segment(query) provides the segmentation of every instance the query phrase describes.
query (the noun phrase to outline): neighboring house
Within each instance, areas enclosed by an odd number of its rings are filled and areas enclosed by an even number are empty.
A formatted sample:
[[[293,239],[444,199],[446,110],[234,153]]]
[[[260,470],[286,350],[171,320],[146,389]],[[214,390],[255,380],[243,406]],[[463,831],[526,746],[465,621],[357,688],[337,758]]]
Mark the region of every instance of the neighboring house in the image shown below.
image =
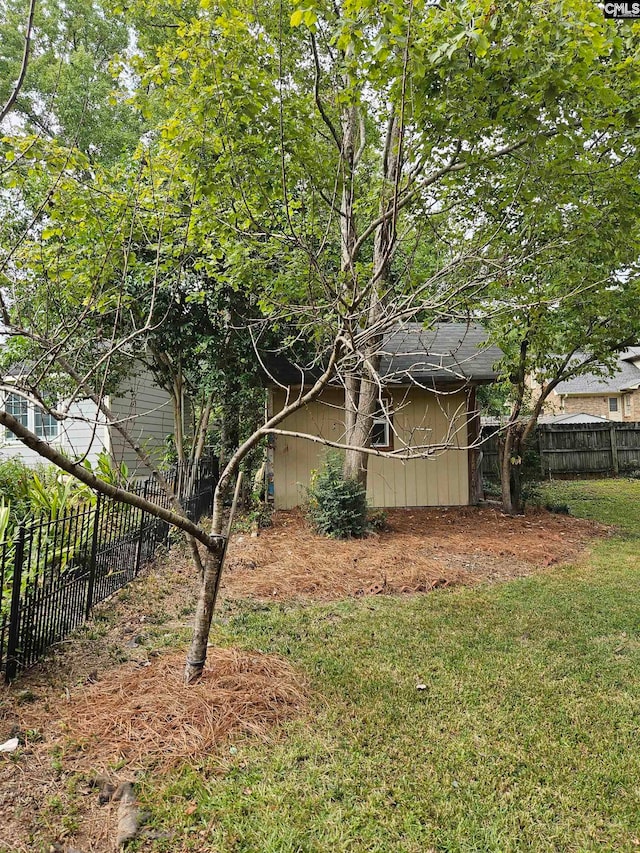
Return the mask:
[[[487,344],[484,330],[478,325],[440,324],[433,330],[425,330],[420,324],[410,324],[385,338],[380,374],[384,385],[383,395],[384,408],[379,411],[372,428],[372,445],[382,450],[400,451],[404,448],[433,446],[420,457],[405,461],[371,455],[368,464],[367,495],[370,506],[391,507],[463,505],[476,502],[480,494],[478,452],[468,447],[476,441],[479,430],[479,419],[475,401],[477,385],[493,381],[498,377],[493,365],[503,356],[498,348]],[[295,437],[276,435],[271,441],[270,462],[275,508],[288,509],[304,502],[311,472],[320,466],[327,448],[315,442]],[[288,417],[278,427],[284,430],[311,434],[339,443],[344,442],[344,391],[335,385],[326,389],[319,399]],[[282,387],[297,388],[312,383],[314,377],[308,374],[303,377],[300,371],[283,358],[267,361],[270,413],[283,408],[287,391]]]
[[[606,423],[608,419],[600,416],[588,414],[583,412],[574,414],[554,415],[546,415],[539,418],[538,423],[543,425],[548,424],[578,424],[601,423]]]
[[[614,421],[629,422],[640,422],[640,347],[632,347],[619,355],[615,373],[611,376],[605,376],[589,373],[560,383],[551,394],[545,410],[550,414],[588,414]]]
[[[106,451],[118,467],[124,461],[131,475],[146,476],[149,472],[118,430],[107,422],[94,403],[85,399],[70,404],[67,418],[60,422],[17,390],[21,371],[29,369],[23,365],[16,365],[0,385],[0,402],[5,409],[39,437],[45,439],[72,459],[86,459],[94,466],[100,451]],[[167,392],[158,387],[149,371],[141,365],[139,372],[123,381],[117,393],[106,398],[107,405],[133,436],[152,456],[159,460],[165,451],[167,437],[174,432],[172,403]],[[8,430],[0,426],[0,459],[20,457],[26,464],[33,465],[43,460],[38,454],[24,445]]]

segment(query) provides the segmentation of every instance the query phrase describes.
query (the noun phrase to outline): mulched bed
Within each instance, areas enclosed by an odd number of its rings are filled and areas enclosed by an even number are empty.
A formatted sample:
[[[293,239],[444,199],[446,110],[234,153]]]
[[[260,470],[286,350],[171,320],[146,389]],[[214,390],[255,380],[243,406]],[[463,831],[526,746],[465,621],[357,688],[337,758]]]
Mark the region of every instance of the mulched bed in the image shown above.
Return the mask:
[[[68,850],[65,833],[75,835],[73,848],[83,852],[116,850],[116,808],[109,802],[99,805],[99,788],[111,783],[111,792],[124,780],[135,780],[136,770],[147,768],[159,773],[185,761],[198,761],[217,750],[233,736],[264,736],[276,725],[301,713],[307,703],[302,678],[288,663],[273,655],[227,648],[211,648],[202,680],[186,689],[182,681],[185,651],[152,656],[146,664],[129,663],[104,673],[98,682],[77,687],[58,700],[27,704],[18,711],[19,731],[23,744],[16,756],[0,756],[0,812],[4,816],[0,850],[33,851],[31,836],[34,832],[47,834],[47,822],[59,846],[51,845],[54,851]],[[76,830],[67,817],[76,811],[80,801],[82,817]]]
[[[263,600],[304,599],[329,600],[367,594],[424,592],[438,587],[520,577],[552,565],[572,560],[596,537],[607,536],[608,528],[593,522],[536,510],[520,517],[510,517],[493,508],[463,507],[459,508],[423,508],[387,511],[388,529],[359,540],[335,541],[313,534],[298,511],[275,513],[272,528],[264,529],[256,539],[245,534],[234,536],[230,544],[222,587],[223,595],[229,598],[255,597]]]

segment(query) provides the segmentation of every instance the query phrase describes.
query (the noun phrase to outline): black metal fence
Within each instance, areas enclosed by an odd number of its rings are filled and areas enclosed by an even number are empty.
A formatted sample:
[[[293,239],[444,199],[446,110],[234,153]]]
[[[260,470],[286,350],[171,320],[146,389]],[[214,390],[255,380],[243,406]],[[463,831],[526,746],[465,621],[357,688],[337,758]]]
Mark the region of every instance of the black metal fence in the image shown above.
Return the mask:
[[[19,671],[35,663],[52,644],[62,639],[89,617],[92,607],[131,581],[154,556],[160,546],[168,542],[170,525],[140,509],[97,495],[95,504],[74,508],[55,518],[31,519],[21,524],[12,539],[0,543],[0,669],[9,683]],[[211,509],[214,491],[218,476],[217,461],[211,458],[193,466],[176,466],[165,475],[191,520],[196,521]],[[149,478],[130,489],[157,504],[169,508],[169,499],[155,478]]]

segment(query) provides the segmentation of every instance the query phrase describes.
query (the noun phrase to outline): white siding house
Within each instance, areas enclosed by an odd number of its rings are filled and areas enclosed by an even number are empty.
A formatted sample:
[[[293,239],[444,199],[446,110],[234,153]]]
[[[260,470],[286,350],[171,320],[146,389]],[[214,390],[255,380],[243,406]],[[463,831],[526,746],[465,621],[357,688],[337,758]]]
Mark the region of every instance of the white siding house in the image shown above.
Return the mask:
[[[0,388],[1,403],[9,412],[40,438],[45,438],[58,449],[74,459],[87,459],[93,467],[101,451],[106,451],[117,466],[124,461],[132,475],[148,475],[148,471],[117,429],[109,424],[93,402],[85,399],[74,403],[69,407],[68,417],[61,423],[46,413],[16,389],[8,376]],[[167,436],[173,433],[173,411],[170,395],[156,384],[150,372],[145,368],[137,375],[124,381],[118,393],[106,399],[106,403],[118,420],[125,424],[132,436],[153,456],[159,459],[165,451]],[[27,465],[34,465],[42,461],[38,454],[24,445],[7,429],[0,427],[0,459],[20,457]]]

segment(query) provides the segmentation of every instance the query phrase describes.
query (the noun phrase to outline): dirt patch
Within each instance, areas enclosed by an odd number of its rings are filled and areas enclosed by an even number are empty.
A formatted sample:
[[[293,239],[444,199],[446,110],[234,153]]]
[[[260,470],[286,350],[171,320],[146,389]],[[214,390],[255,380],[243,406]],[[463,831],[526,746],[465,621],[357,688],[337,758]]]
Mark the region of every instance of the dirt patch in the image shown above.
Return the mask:
[[[510,517],[493,508],[462,507],[458,508],[420,508],[412,510],[390,510],[387,515],[388,529],[361,540],[335,541],[313,534],[298,511],[275,513],[273,526],[254,538],[244,534],[234,536],[230,544],[222,589],[227,598],[256,597],[262,599],[280,600],[293,598],[329,600],[364,594],[422,592],[438,587],[525,576],[545,567],[573,560],[594,537],[606,535],[608,528],[589,521],[538,511],[519,517]]]
[[[108,801],[100,806],[98,788],[112,782],[112,788],[144,766],[158,772],[184,760],[198,760],[221,746],[232,735],[263,735],[275,725],[298,714],[305,705],[305,690],[299,675],[284,660],[263,653],[217,648],[209,650],[206,669],[200,682],[186,689],[182,682],[185,651],[156,656],[145,666],[131,663],[108,672],[99,682],[77,689],[54,710],[39,703],[24,707],[19,715],[20,735],[25,744],[14,758],[0,759],[0,811],[5,818],[0,850],[23,851],[38,849],[33,843],[34,835],[55,840],[63,851],[65,835],[74,836],[74,846],[84,851],[105,851],[115,849],[115,808]]]

